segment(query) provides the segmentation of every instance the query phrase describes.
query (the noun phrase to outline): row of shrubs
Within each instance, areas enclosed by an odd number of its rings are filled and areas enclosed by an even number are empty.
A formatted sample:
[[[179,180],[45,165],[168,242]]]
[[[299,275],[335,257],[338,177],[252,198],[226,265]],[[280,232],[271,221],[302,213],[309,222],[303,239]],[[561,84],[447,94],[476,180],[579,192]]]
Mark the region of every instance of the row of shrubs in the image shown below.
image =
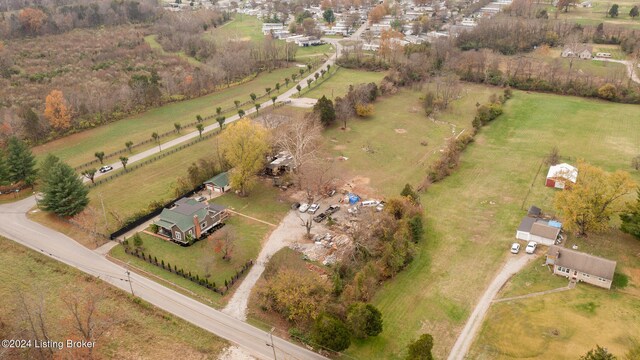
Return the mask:
[[[191,281],[197,284],[213,291],[221,295],[225,295],[229,290],[253,264],[253,260],[249,260],[243,265],[241,269],[236,271],[235,275],[228,280],[224,279],[224,285],[217,286],[216,282],[211,282],[206,278],[201,278],[198,274],[194,275],[189,271],[179,268],[175,265],[172,267],[170,263],[165,264],[164,260],[158,261],[157,257],[145,253],[137,248],[133,249],[129,245],[127,239],[123,242],[125,253],[135,256],[147,262]]]
[[[512,97],[512,92],[508,87],[501,96],[491,95],[489,103],[477,106],[476,114],[472,123],[473,127],[471,131],[449,139],[446,146],[439,159],[429,168],[427,178],[427,183],[434,183],[442,180],[451,174],[458,164],[461,152],[466,148],[469,143],[473,142],[475,136],[481,127],[485,126],[503,113],[503,104]]]

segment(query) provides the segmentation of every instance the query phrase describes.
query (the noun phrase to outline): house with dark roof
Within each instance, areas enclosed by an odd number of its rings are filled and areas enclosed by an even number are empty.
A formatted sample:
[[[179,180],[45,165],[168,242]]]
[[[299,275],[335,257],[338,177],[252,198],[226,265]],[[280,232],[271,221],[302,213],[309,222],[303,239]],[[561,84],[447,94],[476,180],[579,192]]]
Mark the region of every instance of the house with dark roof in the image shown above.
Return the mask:
[[[529,216],[525,216],[522,220],[516,232],[516,238],[520,240],[529,241],[534,241],[540,244],[547,245],[553,245],[560,234],[562,224],[556,221],[551,221]]]
[[[163,209],[158,220],[153,223],[158,226],[158,234],[165,236],[172,240],[181,244],[188,244],[205,236],[222,225],[227,215],[224,207],[218,205],[202,203],[190,198],[184,198],[177,201],[174,207]]]
[[[617,263],[614,261],[577,251],[554,245],[549,247],[546,257],[546,265],[553,265],[554,274],[572,279],[572,280],[584,282],[610,290]]]
[[[229,176],[228,172],[223,172],[219,174],[204,182],[204,184],[209,191],[224,193],[230,190],[230,185]]]

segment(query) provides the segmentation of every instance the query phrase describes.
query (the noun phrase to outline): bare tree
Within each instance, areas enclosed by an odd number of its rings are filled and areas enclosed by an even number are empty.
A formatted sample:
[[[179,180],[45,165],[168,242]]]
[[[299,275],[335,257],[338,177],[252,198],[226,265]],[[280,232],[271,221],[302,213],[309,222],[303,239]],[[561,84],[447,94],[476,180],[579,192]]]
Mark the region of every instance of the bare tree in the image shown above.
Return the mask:
[[[300,187],[305,193],[307,203],[312,204],[324,197],[333,185],[336,180],[335,169],[331,160],[326,160],[316,159],[316,160],[306,163],[298,173],[297,176]],[[302,224],[306,229],[306,234],[309,238],[313,223],[313,214],[298,214]]]
[[[96,342],[112,326],[118,322],[118,317],[114,314],[108,314],[100,309],[101,304],[107,297],[105,291],[88,285],[87,287],[80,289],[73,287],[69,288],[62,297],[62,299],[71,317],[70,321],[74,330],[87,342]],[[93,348],[91,347],[86,349],[91,356]]]
[[[275,147],[280,151],[284,151],[288,153],[292,156],[294,174],[299,175],[304,171],[306,165],[317,161],[319,144],[321,140],[321,126],[318,120],[313,117],[302,117],[298,118],[292,118],[284,124],[276,129],[275,140]]]
[[[232,230],[228,228],[224,228],[213,235],[214,240],[213,244],[214,252],[222,254],[222,259],[226,260],[230,260],[233,252],[235,248],[235,243],[237,238],[236,233]]]
[[[20,290],[18,289],[16,293],[19,315],[22,321],[26,323],[28,331],[35,342],[46,341],[50,340],[47,324],[45,303],[42,291],[33,291],[33,293],[39,294],[37,301],[29,298]],[[44,349],[38,346],[37,353],[39,358],[44,359],[52,357],[53,353],[53,349],[49,347]]]

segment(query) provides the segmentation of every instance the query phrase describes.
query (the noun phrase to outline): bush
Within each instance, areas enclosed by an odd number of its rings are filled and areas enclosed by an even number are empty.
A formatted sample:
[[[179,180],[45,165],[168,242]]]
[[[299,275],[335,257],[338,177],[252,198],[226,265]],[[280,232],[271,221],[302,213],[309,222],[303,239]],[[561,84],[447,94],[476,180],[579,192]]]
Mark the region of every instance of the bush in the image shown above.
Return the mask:
[[[358,302],[351,305],[350,306],[347,313],[347,322],[353,334],[357,338],[365,338],[369,336],[375,336],[382,332],[383,326],[382,315],[380,311],[371,304],[367,304],[360,302]]]
[[[327,313],[323,313],[315,320],[313,327],[311,337],[314,342],[325,348],[338,352],[342,351],[348,348],[351,342],[349,329],[346,326],[341,320]]]
[[[623,289],[627,286],[629,281],[629,277],[626,275],[622,273],[615,272],[614,275],[612,282],[612,287],[618,289]]]
[[[367,117],[373,115],[374,109],[374,108],[373,104],[367,104],[358,103],[355,107],[356,113],[358,116],[363,117]]]
[[[406,358],[408,360],[433,360],[433,357],[431,351],[433,347],[433,337],[429,334],[424,334],[408,345],[408,352]]]
[[[157,234],[159,230],[159,226],[155,224],[151,224],[149,228],[150,228],[150,231],[156,234]]]

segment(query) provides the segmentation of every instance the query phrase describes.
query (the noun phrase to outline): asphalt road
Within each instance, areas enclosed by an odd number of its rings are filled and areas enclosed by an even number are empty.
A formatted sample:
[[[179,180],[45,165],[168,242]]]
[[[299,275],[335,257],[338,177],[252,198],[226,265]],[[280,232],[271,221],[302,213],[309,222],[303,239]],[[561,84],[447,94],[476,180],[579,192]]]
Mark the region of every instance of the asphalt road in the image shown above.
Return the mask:
[[[193,131],[184,135],[139,153],[129,156],[128,165],[129,165],[159,153],[164,149],[168,149],[175,146],[192,140],[200,136],[198,131]],[[342,47],[337,39],[325,39],[325,41],[333,44],[336,48],[336,53],[329,58],[325,63],[320,66],[320,69],[326,69],[327,65],[335,65],[336,56],[339,54]],[[279,95],[277,101],[287,101],[299,91],[294,87]],[[308,87],[306,79],[315,80],[314,76],[315,72],[312,72],[306,77],[300,80],[298,84],[303,89]],[[351,37],[346,39],[358,39],[366,26],[363,24]],[[204,128],[203,134],[216,130],[220,127],[215,123]],[[260,109],[264,109],[273,105],[273,101],[270,99],[260,104]],[[112,171],[123,168],[121,162],[118,161],[110,164],[104,164],[114,167]],[[240,117],[236,114],[226,119],[225,124],[228,124],[238,120]],[[110,172],[104,173],[96,172],[94,180],[106,175],[110,175]],[[245,111],[246,116],[256,112],[255,108],[251,108]],[[85,183],[89,182],[89,179],[83,178]]]
[[[127,280],[126,269],[111,262],[101,255],[82,246],[72,239],[60,233],[27,219],[26,212],[36,205],[34,196],[12,204],[0,205],[0,234],[32,249],[96,277],[127,292],[133,291],[136,296],[168,312],[231,342],[236,344],[248,353],[260,359],[270,359],[274,357],[272,348],[267,345],[269,338],[268,333],[232,317],[135,273],[130,274],[131,283]],[[274,336],[273,339],[278,359],[327,359],[323,356]]]

